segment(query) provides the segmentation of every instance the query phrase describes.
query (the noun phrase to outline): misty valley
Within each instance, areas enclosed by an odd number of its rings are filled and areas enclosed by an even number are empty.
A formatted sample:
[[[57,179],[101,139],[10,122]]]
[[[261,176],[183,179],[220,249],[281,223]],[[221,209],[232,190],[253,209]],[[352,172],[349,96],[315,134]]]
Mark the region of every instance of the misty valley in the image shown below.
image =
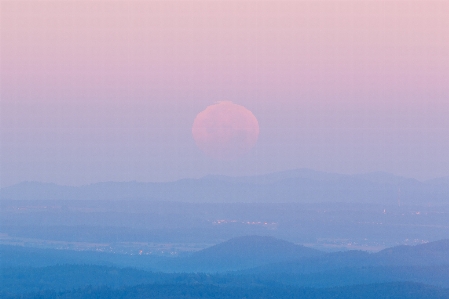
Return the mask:
[[[196,180],[184,180],[171,183],[105,183],[79,187],[66,187],[48,184],[26,183],[1,189],[1,229],[0,234],[1,272],[1,298],[329,298],[449,298],[449,205],[444,200],[449,198],[449,185],[445,179],[428,182],[420,182],[380,173],[356,176],[339,175],[299,170],[254,177],[208,177]],[[381,198],[374,199],[371,190]],[[232,196],[234,200],[219,197]]]

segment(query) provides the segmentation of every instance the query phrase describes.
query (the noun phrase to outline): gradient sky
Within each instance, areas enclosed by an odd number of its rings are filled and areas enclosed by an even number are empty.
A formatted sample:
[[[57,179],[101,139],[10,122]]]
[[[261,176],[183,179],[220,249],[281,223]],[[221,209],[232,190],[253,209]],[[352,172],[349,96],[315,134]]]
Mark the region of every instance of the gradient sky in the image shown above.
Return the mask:
[[[134,1],[0,1],[1,33],[1,185],[6,186],[23,181],[36,181],[75,185],[105,181],[162,181],[213,174],[245,175],[299,168],[345,173],[380,171],[421,179],[449,176],[449,16],[449,1],[371,1],[297,1],[293,2],[229,1],[178,2]],[[260,127],[259,141],[250,153],[238,160],[222,162],[210,159],[197,148],[192,137],[191,128],[195,115],[210,105],[223,100],[232,101],[251,110],[258,119]]]

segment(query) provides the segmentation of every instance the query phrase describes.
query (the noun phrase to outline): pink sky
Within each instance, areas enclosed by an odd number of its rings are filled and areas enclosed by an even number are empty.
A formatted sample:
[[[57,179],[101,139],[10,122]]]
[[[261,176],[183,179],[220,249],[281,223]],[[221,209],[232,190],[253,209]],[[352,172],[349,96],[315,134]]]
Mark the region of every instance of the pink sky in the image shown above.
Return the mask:
[[[381,170],[422,179],[449,175],[449,8],[449,1],[296,1],[292,2],[224,1],[141,2],[133,1],[1,1],[1,150],[2,186],[26,180],[50,181],[65,184],[78,184],[109,180],[168,180],[214,173],[242,175],[305,167],[318,170],[353,173]],[[255,150],[235,163],[223,164],[209,160],[196,147],[190,132],[195,115],[216,101],[230,100],[251,110],[260,122],[260,138]]]

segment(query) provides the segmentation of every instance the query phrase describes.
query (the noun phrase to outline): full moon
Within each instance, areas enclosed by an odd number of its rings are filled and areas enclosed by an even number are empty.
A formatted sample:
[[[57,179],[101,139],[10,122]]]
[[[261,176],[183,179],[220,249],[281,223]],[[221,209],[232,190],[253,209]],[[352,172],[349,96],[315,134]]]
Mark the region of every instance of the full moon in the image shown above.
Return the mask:
[[[256,118],[251,111],[244,107],[233,103],[229,101],[221,101],[216,104],[209,106],[197,115],[193,123],[192,132],[196,145],[207,155],[214,158],[224,160],[231,160],[239,157],[245,154],[254,146],[257,141],[259,133],[259,126]]]

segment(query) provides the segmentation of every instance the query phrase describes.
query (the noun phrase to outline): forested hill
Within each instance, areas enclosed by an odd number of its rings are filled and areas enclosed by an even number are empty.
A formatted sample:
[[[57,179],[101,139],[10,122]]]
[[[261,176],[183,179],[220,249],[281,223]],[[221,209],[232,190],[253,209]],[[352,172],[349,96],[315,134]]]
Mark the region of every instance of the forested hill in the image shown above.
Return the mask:
[[[16,296],[12,295],[2,294],[4,299],[29,299],[33,298],[46,299],[77,299],[81,298],[112,299],[138,299],[142,298],[163,299],[190,299],[194,298],[215,299],[235,299],[239,298],[254,299],[351,299],[359,298],[370,299],[390,299],[394,298],[407,299],[445,299],[449,298],[449,290],[415,283],[406,283],[391,283],[353,286],[334,288],[320,289],[283,287],[281,286],[259,287],[255,286],[241,287],[223,286],[199,284],[157,284],[143,285],[114,289],[106,287],[89,287],[67,291],[43,291]]]

